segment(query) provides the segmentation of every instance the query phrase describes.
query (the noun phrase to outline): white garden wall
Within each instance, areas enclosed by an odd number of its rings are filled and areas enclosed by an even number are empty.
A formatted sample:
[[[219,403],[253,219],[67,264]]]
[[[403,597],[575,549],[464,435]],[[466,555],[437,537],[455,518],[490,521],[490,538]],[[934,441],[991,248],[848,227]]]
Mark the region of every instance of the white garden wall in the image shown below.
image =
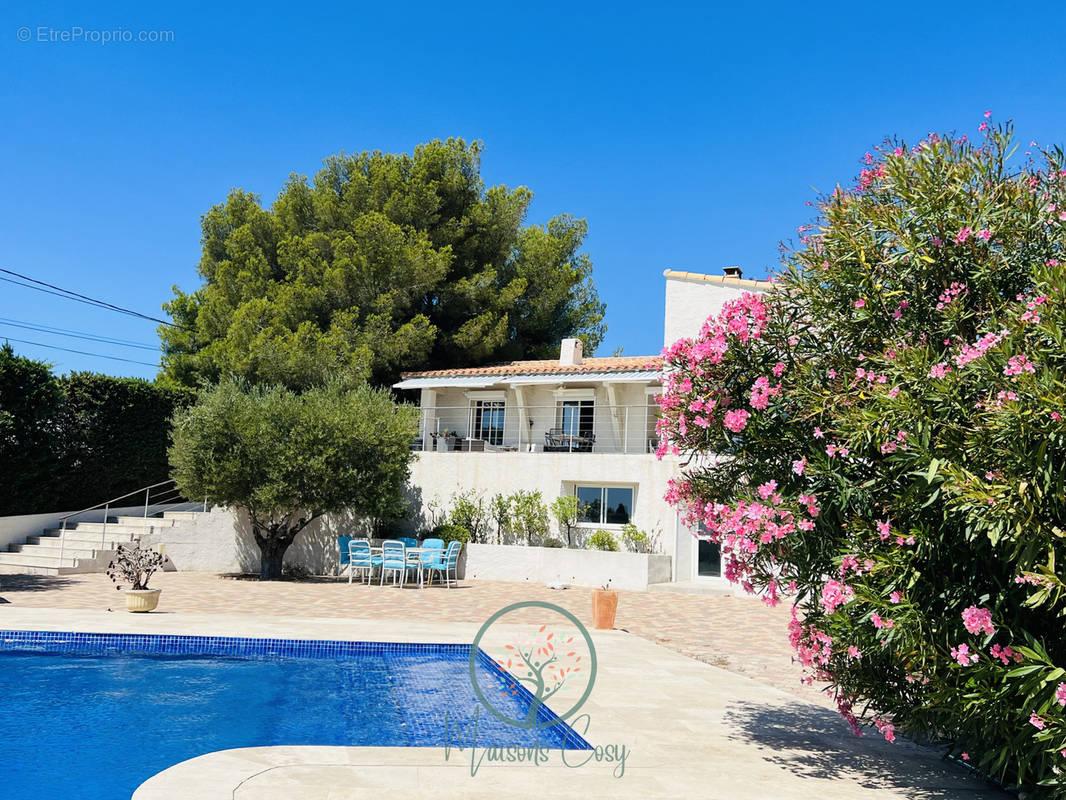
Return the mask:
[[[492,580],[543,584],[554,583],[590,587],[601,587],[609,582],[612,589],[645,590],[649,584],[671,581],[671,561],[668,555],[500,545],[470,544],[465,547],[459,574],[468,579]]]

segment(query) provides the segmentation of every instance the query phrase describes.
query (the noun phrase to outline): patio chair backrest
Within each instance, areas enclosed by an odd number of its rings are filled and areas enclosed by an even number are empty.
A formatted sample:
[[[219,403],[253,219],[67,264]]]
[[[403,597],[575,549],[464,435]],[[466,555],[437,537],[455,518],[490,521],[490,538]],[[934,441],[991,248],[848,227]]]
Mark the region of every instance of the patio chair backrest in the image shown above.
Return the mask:
[[[407,548],[412,548],[418,546],[417,540],[412,537],[398,537],[398,541],[402,542]]]
[[[371,566],[371,547],[369,539],[363,538],[356,538],[346,537],[350,539],[348,546],[348,557],[350,562],[358,566]]]
[[[429,565],[435,563],[442,557],[444,544],[443,540],[438,538],[423,539],[422,546],[422,551],[420,555],[420,560],[423,565]]]
[[[458,541],[452,541],[448,546],[447,551],[443,560],[448,569],[454,568],[457,563],[460,552],[462,548],[462,543]]]
[[[382,544],[382,559],[383,567],[389,569],[397,569],[406,567],[406,559],[405,546],[403,542],[398,540],[385,540]]]
[[[350,561],[350,552],[349,548],[353,537],[347,536],[338,536],[337,539],[340,559],[339,562],[342,565],[347,565]]]

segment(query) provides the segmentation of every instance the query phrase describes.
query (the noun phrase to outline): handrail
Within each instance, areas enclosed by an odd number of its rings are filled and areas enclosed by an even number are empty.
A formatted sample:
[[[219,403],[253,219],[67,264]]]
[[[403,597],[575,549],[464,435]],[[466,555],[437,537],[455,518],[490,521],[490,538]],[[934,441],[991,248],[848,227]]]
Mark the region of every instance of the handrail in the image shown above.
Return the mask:
[[[167,484],[175,484],[176,482],[173,478],[165,481],[160,482],[136,489],[127,493],[67,515],[61,518],[61,521],[65,521],[71,517],[107,506],[116,501],[144,491],[149,490]]]
[[[105,549],[108,520],[108,513],[113,503],[144,492],[144,507],[143,518],[148,519],[150,507],[169,505],[167,501],[181,497],[181,491],[176,485],[175,479],[169,479],[160,482],[148,485],[73,513],[68,514],[61,518],[59,558],[59,563],[61,567],[65,548],[65,533],[67,529],[67,522],[74,517],[103,508],[103,522],[101,532],[101,549]],[[151,498],[152,490],[164,486],[170,486],[174,488],[163,490],[163,495],[156,498],[156,502],[152,503]],[[208,501],[205,497],[202,510],[206,511]]]

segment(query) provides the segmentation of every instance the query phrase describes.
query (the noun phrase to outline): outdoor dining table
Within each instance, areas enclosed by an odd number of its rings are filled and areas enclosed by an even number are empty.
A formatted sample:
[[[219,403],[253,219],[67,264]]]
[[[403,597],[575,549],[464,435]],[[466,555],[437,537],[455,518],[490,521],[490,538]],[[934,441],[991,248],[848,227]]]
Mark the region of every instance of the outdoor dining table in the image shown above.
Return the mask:
[[[405,554],[406,560],[409,566],[421,566],[421,554],[425,552],[434,552],[443,555],[445,550],[439,547],[405,547]],[[370,545],[371,557],[378,556],[382,556],[384,549],[382,545]],[[422,574],[422,570],[419,568],[419,588],[423,588]]]

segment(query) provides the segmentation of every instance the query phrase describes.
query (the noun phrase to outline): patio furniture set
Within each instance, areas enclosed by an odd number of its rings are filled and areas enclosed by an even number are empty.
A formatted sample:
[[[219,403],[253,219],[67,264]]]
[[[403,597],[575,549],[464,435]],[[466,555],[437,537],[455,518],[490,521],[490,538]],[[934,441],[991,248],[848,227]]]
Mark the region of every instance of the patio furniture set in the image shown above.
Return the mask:
[[[424,539],[420,545],[416,539],[409,537],[385,540],[379,545],[372,544],[370,539],[345,536],[339,536],[338,543],[340,554],[340,575],[347,569],[349,584],[358,570],[368,584],[372,582],[375,569],[380,573],[379,585],[384,585],[386,574],[390,575],[392,584],[399,585],[413,574],[417,574],[419,589],[431,583],[434,575],[449,588],[457,583],[457,565],[462,546],[461,542],[453,541],[445,548],[443,540],[438,538]]]

